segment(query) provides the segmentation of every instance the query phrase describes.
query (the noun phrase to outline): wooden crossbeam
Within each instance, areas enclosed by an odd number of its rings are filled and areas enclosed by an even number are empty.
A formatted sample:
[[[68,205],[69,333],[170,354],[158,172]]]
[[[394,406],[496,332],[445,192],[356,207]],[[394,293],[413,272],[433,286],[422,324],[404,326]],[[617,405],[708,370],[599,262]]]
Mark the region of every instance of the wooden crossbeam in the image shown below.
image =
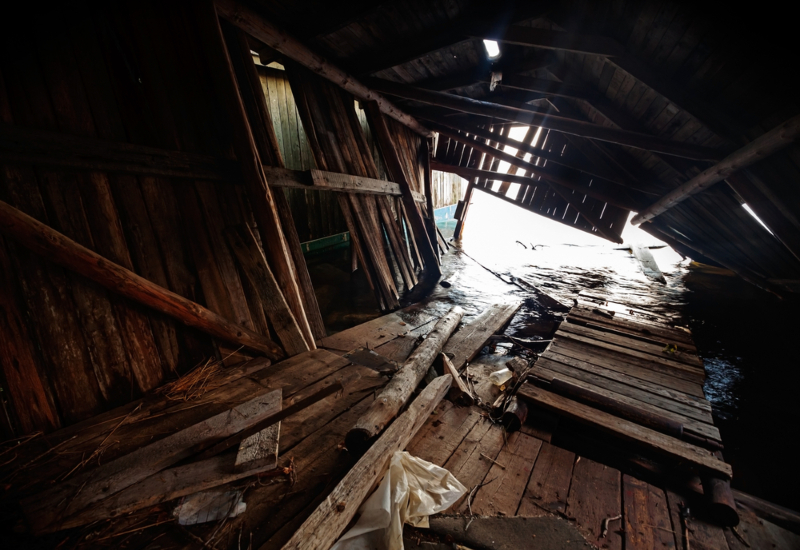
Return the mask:
[[[613,57],[625,55],[625,48],[615,40],[604,36],[576,34],[531,27],[524,27],[514,25],[495,33],[486,33],[474,36],[504,43],[525,46],[533,46],[546,49],[561,50],[579,53]]]
[[[358,98],[367,101],[374,101],[378,104],[380,111],[391,117],[424,136],[429,136],[430,132],[415,119],[395,106],[379,94],[367,88],[352,76],[314,52],[288,33],[272,24],[254,11],[235,0],[215,0],[216,9],[220,15],[252,36],[291,59],[346,90]]]
[[[579,86],[572,86],[553,80],[548,80],[515,74],[503,74],[500,86],[521,90],[555,96],[582,99],[594,101],[599,100],[600,96],[598,93]]]
[[[675,141],[650,135],[599,126],[594,124],[543,113],[532,112],[527,109],[504,106],[489,102],[423,89],[379,79],[369,79],[371,87],[381,92],[408,99],[472,114],[496,118],[525,125],[534,125],[569,134],[672,155],[699,160],[718,160],[723,157],[720,152],[714,149]]]
[[[200,305],[168,290],[105,258],[4,202],[0,201],[0,231],[49,260],[87,277],[109,290],[169,316],[187,325],[230,343],[258,351],[275,360],[285,357],[284,351],[268,338],[230,321]]]
[[[791,144],[800,137],[800,115],[792,118],[756,139],[727,157],[719,163],[705,170],[676,189],[666,195],[634,217],[630,222],[637,225],[650,220],[690,197],[725,179],[739,170],[765,158]]]

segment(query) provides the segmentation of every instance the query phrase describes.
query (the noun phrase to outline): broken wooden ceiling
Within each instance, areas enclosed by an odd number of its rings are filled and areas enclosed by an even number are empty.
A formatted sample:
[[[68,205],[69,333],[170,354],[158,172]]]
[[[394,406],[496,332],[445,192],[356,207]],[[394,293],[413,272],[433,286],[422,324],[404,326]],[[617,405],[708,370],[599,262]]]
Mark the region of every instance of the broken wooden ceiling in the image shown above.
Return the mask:
[[[479,168],[480,152],[466,140],[487,142],[477,129],[527,123],[551,129],[548,148],[540,139],[532,161],[549,174],[531,172],[518,162],[519,173],[533,181],[545,180],[557,203],[550,203],[561,218],[565,203],[587,209],[571,223],[596,233],[601,216],[615,227],[598,233],[616,241],[628,210],[641,212],[707,168],[799,113],[788,86],[773,69],[782,65],[779,29],[764,41],[761,28],[750,28],[765,16],[707,12],[698,7],[659,1],[613,1],[487,2],[467,0],[432,2],[401,0],[390,2],[357,1],[343,5],[314,1],[282,2],[251,0],[244,4],[388,99],[427,128],[442,130],[434,166],[465,174]],[[644,224],[642,228],[692,258],[726,266],[760,287],[780,292],[795,286],[800,276],[800,222],[797,217],[799,197],[793,186],[800,176],[800,148],[790,146],[728,176],[725,181],[691,196]],[[253,47],[266,63],[283,56],[253,39]],[[501,53],[497,59],[488,59],[482,38],[498,40]],[[531,200],[531,183],[510,201],[521,204]],[[742,207],[745,202],[770,229],[766,229]],[[605,208],[612,208],[615,220],[610,223]],[[462,135],[459,143],[445,132]],[[518,174],[509,183],[525,182]],[[499,82],[491,91],[492,74]]]

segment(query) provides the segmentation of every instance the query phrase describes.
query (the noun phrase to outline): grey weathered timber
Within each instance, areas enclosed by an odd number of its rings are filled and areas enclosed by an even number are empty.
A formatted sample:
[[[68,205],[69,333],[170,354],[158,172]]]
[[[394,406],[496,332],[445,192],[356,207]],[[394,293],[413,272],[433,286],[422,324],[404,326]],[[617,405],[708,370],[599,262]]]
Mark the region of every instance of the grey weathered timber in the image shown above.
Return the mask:
[[[286,356],[282,349],[268,338],[230,321],[208,309],[152,282],[88,249],[35,219],[0,200],[0,231],[47,259],[82,275],[110,290],[155,310],[170,316],[185,324],[230,343],[260,352],[275,361]]]
[[[348,433],[345,441],[348,448],[355,451],[362,449],[374,437],[379,434],[409,400],[413,392],[420,383],[436,357],[442,350],[448,339],[458,325],[463,315],[463,310],[456,306],[436,323],[433,329],[402,366],[368,409]]]
[[[263,253],[249,227],[242,225],[237,227],[231,227],[225,230],[227,241],[237,260],[241,270],[261,299],[261,303],[281,343],[289,356],[313,349],[315,345],[312,341],[310,346],[306,340],[298,324],[281,291],[280,287],[267,263]]]
[[[695,194],[700,192],[740,170],[771,155],[796,141],[800,135],[800,115],[792,118],[756,139],[727,157],[717,164],[705,170],[676,189],[666,195],[634,217],[630,222],[637,225],[654,218]]]
[[[230,436],[276,413],[281,408],[282,392],[279,388],[266,395],[260,395],[240,405],[89,471],[66,481],[46,491],[23,500],[21,506],[35,532],[44,532],[57,525],[58,518],[67,517],[104,498],[112,495],[196,453],[198,449],[216,440]]]
[[[402,195],[401,186],[394,182],[365,177],[314,169],[306,171],[292,170],[278,167],[264,166],[263,170],[271,186],[301,189],[315,188],[321,190],[352,193],[398,196]],[[423,194],[410,190],[415,202],[424,203],[426,199]]]
[[[432,411],[445,395],[450,387],[452,380],[451,375],[444,375],[433,380],[410,405],[410,406],[368,450],[329,495],[312,513],[283,547],[284,550],[298,549],[307,550],[326,550],[331,547],[355,515],[363,500],[367,497],[370,490],[387,468],[393,454],[404,449],[426,421]]]
[[[522,125],[534,125],[564,133],[656,152],[698,160],[718,160],[722,158],[722,153],[715,149],[671,140],[650,135],[601,126],[590,123],[544,113],[532,112],[529,105],[518,108],[420,88],[379,79],[371,79],[367,82],[374,89],[395,96],[471,114],[513,122]]]
[[[399,109],[379,94],[363,85],[356,79],[311,50],[298,40],[265,19],[254,11],[235,0],[214,0],[220,15],[252,36],[286,56],[346,90],[361,100],[376,102],[382,112],[422,135],[428,136],[432,133],[412,117]]]

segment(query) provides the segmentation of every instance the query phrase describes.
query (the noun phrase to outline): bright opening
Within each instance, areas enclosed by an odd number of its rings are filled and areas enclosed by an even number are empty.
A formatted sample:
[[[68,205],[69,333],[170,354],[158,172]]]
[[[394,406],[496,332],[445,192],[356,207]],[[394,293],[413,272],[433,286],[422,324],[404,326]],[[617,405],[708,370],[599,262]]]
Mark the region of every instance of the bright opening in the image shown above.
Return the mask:
[[[755,213],[749,206],[748,204],[744,203],[742,205],[745,210],[760,224],[771,234],[775,235],[774,234],[768,227]]]
[[[483,41],[489,58],[492,59],[496,58],[500,56],[500,51],[498,43],[496,41],[483,39]]]

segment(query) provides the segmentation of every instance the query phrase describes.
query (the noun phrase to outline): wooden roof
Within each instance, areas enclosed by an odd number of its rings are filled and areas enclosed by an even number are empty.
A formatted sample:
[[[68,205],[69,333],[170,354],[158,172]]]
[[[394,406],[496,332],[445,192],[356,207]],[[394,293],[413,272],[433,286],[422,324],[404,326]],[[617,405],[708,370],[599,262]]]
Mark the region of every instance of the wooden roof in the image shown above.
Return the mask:
[[[308,46],[362,81],[386,80],[521,108],[534,108],[610,128],[619,128],[719,150],[720,159],[800,112],[785,74],[784,22],[755,9],[741,14],[664,1],[593,1],[509,2],[396,0],[392,2],[357,1],[341,5],[315,1],[277,2],[269,0],[250,0],[249,6],[302,40]],[[774,155],[668,210],[643,227],[690,257],[727,266],[760,286],[776,289],[800,278],[800,198],[795,183],[800,176],[800,148],[793,144]],[[576,161],[614,174],[627,185],[639,211],[712,165],[652,151],[572,136]],[[507,37],[498,60],[487,60],[482,37],[503,37],[511,25],[539,30],[526,46]],[[460,116],[454,111],[394,97],[390,98],[407,113],[424,118],[433,111],[465,126],[490,119]],[[773,231],[767,231],[740,206],[745,201]],[[504,78],[493,92],[488,89],[492,71],[502,72]],[[266,49],[264,56],[279,55]]]

